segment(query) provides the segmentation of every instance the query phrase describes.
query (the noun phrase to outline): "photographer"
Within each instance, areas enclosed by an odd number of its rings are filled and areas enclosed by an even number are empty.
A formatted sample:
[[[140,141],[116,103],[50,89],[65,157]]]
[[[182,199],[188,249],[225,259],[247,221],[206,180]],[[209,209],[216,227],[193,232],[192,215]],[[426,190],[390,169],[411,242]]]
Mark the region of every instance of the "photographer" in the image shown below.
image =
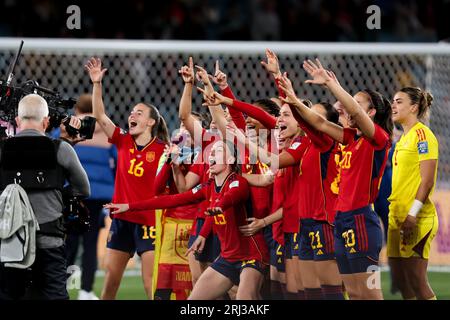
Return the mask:
[[[65,236],[62,218],[63,206],[62,187],[64,183],[52,185],[41,189],[37,187],[29,188],[25,185],[22,185],[26,191],[40,228],[36,235],[36,257],[29,274],[22,273],[20,269],[8,268],[0,264],[0,299],[39,299],[60,300],[69,298],[66,286],[66,263],[64,243]],[[14,147],[24,141],[30,141],[24,150],[15,150],[23,155],[27,153],[28,157],[15,159],[14,163],[31,167],[36,163],[46,163],[48,155],[37,147],[44,139],[46,129],[49,123],[49,111],[47,103],[40,95],[30,94],[20,100],[18,107],[18,116],[16,120],[20,132],[14,137],[9,139],[9,145]],[[82,167],[74,150],[69,144],[63,141],[53,142],[55,147],[51,150],[56,157],[56,168],[46,168],[50,172],[63,172],[63,178],[70,184],[72,196],[88,197],[90,193],[89,182],[86,173]],[[6,144],[0,150],[0,169],[5,168]],[[22,281],[29,276],[30,285],[21,287]],[[5,187],[5,181],[1,181],[1,185]],[[21,179],[26,180],[25,174]]]

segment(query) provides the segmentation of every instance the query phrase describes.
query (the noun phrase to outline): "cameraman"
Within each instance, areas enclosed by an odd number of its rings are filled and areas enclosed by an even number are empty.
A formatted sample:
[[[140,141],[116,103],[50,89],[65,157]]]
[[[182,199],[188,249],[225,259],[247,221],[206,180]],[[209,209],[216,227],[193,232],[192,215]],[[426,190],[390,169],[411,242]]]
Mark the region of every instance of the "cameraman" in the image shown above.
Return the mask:
[[[69,299],[66,287],[67,274],[62,221],[63,202],[61,188],[28,191],[25,186],[32,207],[40,228],[36,236],[36,257],[31,269],[31,284],[22,296],[14,295],[15,282],[20,283],[20,279],[9,276],[17,270],[0,266],[0,300],[21,298],[30,299],[43,299],[56,300]],[[47,103],[40,95],[30,94],[19,100],[17,124],[20,131],[15,137],[36,137],[40,141],[49,123],[49,111]],[[68,143],[61,141],[56,151],[57,165],[61,167],[64,173],[64,178],[69,182],[73,196],[88,197],[90,193],[89,180],[74,150]]]

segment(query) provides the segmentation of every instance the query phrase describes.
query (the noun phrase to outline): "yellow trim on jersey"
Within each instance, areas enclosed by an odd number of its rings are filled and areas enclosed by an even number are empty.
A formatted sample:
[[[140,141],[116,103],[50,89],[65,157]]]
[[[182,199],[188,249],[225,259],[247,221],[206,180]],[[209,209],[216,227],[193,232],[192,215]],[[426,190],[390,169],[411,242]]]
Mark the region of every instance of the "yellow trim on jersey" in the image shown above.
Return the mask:
[[[153,144],[153,143],[156,139],[156,135],[150,142],[146,144],[142,150],[138,150],[137,145],[134,139],[133,140],[134,147],[137,151],[142,152],[148,147]]]

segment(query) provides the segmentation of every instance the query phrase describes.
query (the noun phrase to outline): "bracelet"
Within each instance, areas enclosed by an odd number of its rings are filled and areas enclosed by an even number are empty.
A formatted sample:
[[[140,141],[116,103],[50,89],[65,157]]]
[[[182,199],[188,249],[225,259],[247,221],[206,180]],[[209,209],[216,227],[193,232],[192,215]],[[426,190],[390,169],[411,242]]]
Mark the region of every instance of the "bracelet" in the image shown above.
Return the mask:
[[[92,81],[93,84],[97,83],[100,84],[102,82],[100,81]]]
[[[265,228],[267,226],[265,220],[265,218],[261,219],[263,220],[264,226]]]
[[[419,212],[421,209],[423,205],[424,204],[420,201],[416,199],[415,199],[408,213],[408,215],[415,217],[416,217]]]

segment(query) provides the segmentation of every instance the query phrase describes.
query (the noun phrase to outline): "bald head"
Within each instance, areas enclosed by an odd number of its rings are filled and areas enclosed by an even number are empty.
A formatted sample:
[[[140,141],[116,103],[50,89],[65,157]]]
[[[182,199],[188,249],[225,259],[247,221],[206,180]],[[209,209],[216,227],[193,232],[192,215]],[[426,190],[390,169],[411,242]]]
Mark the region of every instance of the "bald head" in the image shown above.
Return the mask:
[[[18,116],[21,121],[30,120],[38,122],[43,122],[44,118],[48,116],[49,112],[48,106],[46,100],[40,96],[36,94],[29,94],[21,99],[18,106]]]

